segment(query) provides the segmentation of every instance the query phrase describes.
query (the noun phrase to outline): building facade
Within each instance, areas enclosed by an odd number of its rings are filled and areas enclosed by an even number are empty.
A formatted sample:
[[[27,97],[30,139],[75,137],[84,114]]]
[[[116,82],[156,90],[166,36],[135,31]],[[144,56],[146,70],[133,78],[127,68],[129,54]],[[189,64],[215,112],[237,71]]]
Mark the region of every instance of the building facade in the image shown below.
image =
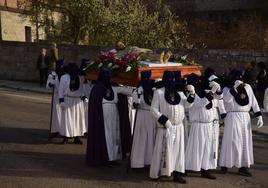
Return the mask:
[[[25,0],[0,0],[0,40],[9,41],[31,42],[37,41],[36,40],[36,28],[34,24],[30,21],[31,18],[27,12],[27,8],[26,8],[29,2]],[[44,39],[45,37],[44,31],[41,29],[39,29],[39,39]]]

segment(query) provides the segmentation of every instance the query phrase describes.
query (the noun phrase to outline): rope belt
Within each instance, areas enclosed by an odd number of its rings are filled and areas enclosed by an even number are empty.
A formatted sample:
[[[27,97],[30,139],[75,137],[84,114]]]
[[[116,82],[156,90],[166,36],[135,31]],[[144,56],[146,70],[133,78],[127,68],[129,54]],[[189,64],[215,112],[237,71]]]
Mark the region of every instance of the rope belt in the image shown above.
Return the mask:
[[[195,121],[194,121],[190,123],[195,123],[206,124],[210,123],[217,124],[219,120],[217,119],[214,120],[209,122]]]
[[[72,98],[81,99],[81,96],[66,96],[64,97]]]
[[[161,129],[165,129],[167,128],[163,125],[158,125],[157,127]],[[177,124],[179,125],[172,125],[171,129],[173,127],[178,127],[182,124]]]
[[[233,113],[240,112],[245,113],[249,113],[249,111],[230,111],[226,113]]]

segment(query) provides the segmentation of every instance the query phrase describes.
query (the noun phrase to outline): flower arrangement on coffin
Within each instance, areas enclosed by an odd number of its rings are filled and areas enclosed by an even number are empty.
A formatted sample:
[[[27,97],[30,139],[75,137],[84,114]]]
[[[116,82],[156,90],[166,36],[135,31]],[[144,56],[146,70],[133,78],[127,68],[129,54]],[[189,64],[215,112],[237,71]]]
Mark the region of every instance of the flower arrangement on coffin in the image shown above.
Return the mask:
[[[174,63],[181,63],[183,65],[198,65],[198,64],[194,62],[193,58],[192,58],[187,55],[183,55],[183,57],[180,53],[176,53],[174,54],[173,54],[172,58],[170,59],[172,59]]]
[[[113,73],[124,72],[128,72],[137,70],[138,68],[142,66],[143,65],[139,62],[138,57],[135,53],[129,53],[119,58],[118,58],[116,53],[115,51],[111,51],[105,52],[102,51],[98,56],[98,59],[94,62],[90,63],[87,67],[87,69],[88,71],[93,70],[97,70],[101,68],[102,67],[107,67],[111,69]]]

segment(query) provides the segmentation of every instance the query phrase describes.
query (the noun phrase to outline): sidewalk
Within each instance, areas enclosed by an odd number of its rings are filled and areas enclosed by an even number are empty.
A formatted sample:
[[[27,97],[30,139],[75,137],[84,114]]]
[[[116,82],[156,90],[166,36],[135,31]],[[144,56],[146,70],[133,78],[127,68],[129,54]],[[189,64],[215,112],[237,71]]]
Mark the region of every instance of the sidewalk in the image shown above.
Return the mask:
[[[0,87],[4,87],[7,88],[20,90],[25,91],[29,91],[33,92],[49,94],[52,93],[52,89],[48,89],[44,87],[40,87],[39,83],[28,82],[18,81],[1,80],[0,81]]]
[[[16,81],[0,80],[0,87],[4,87],[7,88],[20,90],[24,91],[28,91],[42,93],[49,94],[53,93],[51,89],[47,89],[44,87],[40,87],[38,83],[24,82],[20,81]],[[263,114],[264,126],[261,128],[257,128],[256,123],[256,119],[253,119],[252,122],[252,129],[254,133],[266,135],[268,136],[268,116],[267,116]]]

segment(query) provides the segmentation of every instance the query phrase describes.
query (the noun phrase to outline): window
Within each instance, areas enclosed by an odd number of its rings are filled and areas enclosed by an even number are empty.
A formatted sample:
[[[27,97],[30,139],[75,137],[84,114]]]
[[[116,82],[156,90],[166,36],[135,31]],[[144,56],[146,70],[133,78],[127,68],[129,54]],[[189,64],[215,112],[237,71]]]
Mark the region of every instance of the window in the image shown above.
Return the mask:
[[[25,26],[25,41],[28,42],[32,42],[32,32],[31,27],[27,26]]]

